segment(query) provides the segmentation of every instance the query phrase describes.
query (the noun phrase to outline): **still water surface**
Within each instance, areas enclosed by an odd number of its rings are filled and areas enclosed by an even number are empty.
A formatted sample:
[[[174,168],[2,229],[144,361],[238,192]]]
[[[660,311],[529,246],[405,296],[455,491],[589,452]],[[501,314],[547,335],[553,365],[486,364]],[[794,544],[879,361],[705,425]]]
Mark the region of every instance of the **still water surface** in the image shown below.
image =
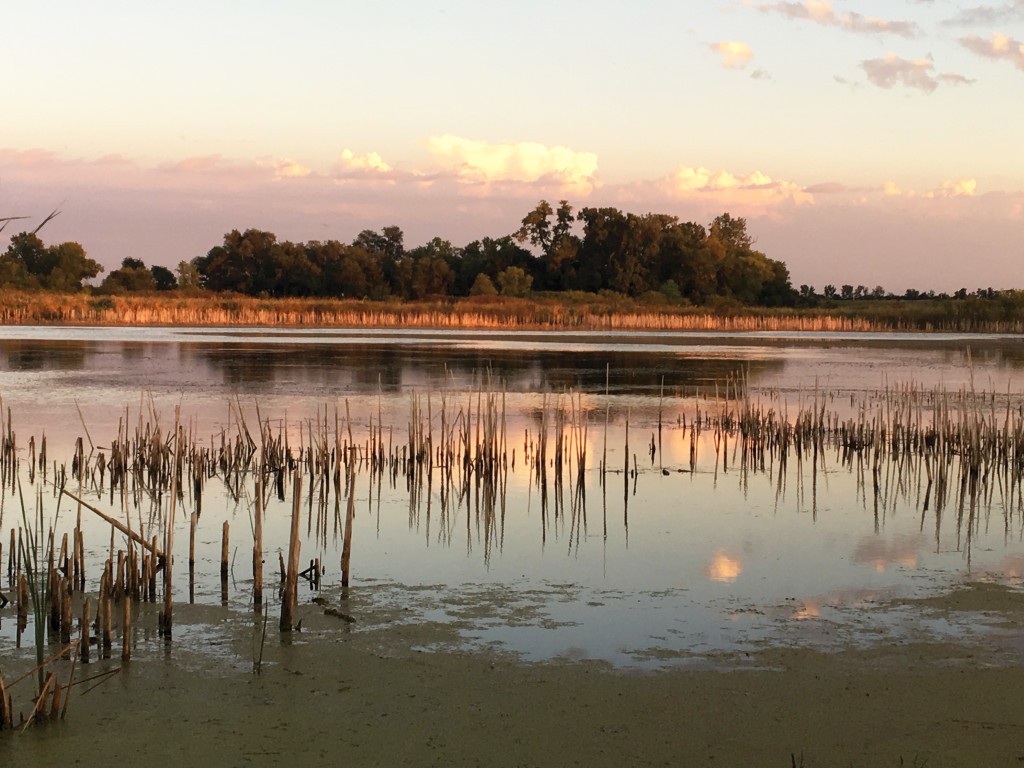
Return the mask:
[[[496,515],[489,520],[473,497],[442,499],[440,477],[428,477],[413,495],[404,476],[357,479],[352,582],[362,599],[407,607],[410,621],[437,620],[457,625],[469,645],[491,645],[532,658],[600,658],[625,667],[710,663],[715,655],[779,642],[825,648],[989,632],[978,617],[950,617],[916,610],[903,600],[935,594],[969,579],[992,578],[1013,583],[1024,570],[1021,513],[996,493],[971,532],[957,526],[953,511],[924,510],[919,479],[884,473],[881,498],[864,484],[864,469],[830,454],[820,460],[743,472],[734,455],[718,460],[712,432],[702,432],[691,464],[689,428],[696,411],[717,413],[734,377],[741,372],[755,398],[792,414],[820,397],[837,410],[879,391],[909,385],[994,392],[1015,401],[1024,389],[1024,344],[1019,337],[902,334],[538,333],[0,327],[0,391],[23,453],[29,436],[47,437],[50,460],[70,461],[72,442],[83,433],[99,451],[117,434],[118,423],[158,418],[168,430],[176,407],[202,443],[261,417],[298,446],[312,423],[350,411],[357,441],[380,416],[395,445],[405,442],[412,401],[439,431],[442,395],[451,414],[475,404],[479,391],[503,392],[511,466]],[[218,567],[222,521],[231,521],[233,558],[229,605],[242,612],[251,606],[251,493],[236,500],[212,481],[199,519],[196,601],[221,602]],[[572,480],[539,484],[524,456],[560,407],[586,426],[587,461],[582,492]],[[334,518],[323,532],[304,518],[303,560],[322,558],[325,595],[337,596],[341,542]],[[268,508],[268,574],[287,545],[288,503]],[[86,542],[96,575],[110,539],[107,526],[86,519]],[[6,540],[17,519],[9,498],[0,524]],[[187,570],[177,567],[177,594],[188,597]],[[110,510],[108,498],[94,489],[91,502]],[[13,631],[9,621],[0,624],[0,641]],[[184,521],[175,541],[188,541]],[[601,482],[604,455],[610,470]]]

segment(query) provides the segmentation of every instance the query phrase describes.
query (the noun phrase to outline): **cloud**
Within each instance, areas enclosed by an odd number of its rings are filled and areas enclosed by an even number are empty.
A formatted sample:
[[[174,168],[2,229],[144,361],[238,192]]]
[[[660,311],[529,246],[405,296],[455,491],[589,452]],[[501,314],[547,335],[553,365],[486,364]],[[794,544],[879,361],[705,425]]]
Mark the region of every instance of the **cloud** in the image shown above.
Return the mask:
[[[914,198],[933,199],[944,199],[976,196],[978,184],[976,179],[968,177],[954,181],[950,179],[945,180],[936,188],[920,193],[914,190],[903,190],[892,180],[885,181],[882,190],[884,195],[891,198],[900,197],[908,199]]]
[[[753,51],[747,44],[737,41],[722,41],[710,45],[709,48],[713,51],[721,55],[723,67],[733,69],[744,69],[754,57]]]
[[[865,16],[855,13],[837,13],[828,0],[807,0],[803,3],[791,2],[759,3],[756,7],[764,13],[773,12],[791,19],[808,21],[824,26],[836,27],[845,31],[863,34],[892,34],[903,37],[910,38],[918,35],[919,29],[916,23],[908,21],[891,21]]]
[[[838,182],[824,182],[809,186],[804,189],[805,192],[812,195],[817,194],[835,194],[844,193],[850,191],[846,185]]]
[[[275,178],[301,178],[310,175],[311,169],[296,162],[290,159],[286,158],[275,163]]]
[[[1024,19],[1024,0],[1014,0],[1016,1],[999,6],[978,6],[961,10],[957,15],[942,22],[944,25],[953,26],[986,25],[1009,22]]]
[[[460,181],[487,186],[493,183],[507,182],[528,183],[551,183],[567,191],[588,194],[596,185],[597,155],[590,152],[579,152],[563,146],[549,146],[533,142],[522,142],[511,144],[495,144],[447,134],[427,138],[427,148],[433,158],[447,173],[454,174]]]
[[[367,171],[387,172],[391,170],[390,165],[384,161],[380,155],[376,152],[369,152],[362,155],[356,156],[350,149],[346,148],[339,154],[339,166],[346,170]]]
[[[890,52],[884,58],[865,60],[861,64],[870,82],[879,87],[889,89],[897,85],[932,93],[943,83],[954,85],[972,83],[973,81],[961,75],[953,73],[935,73],[933,61],[929,58],[906,60]]]
[[[678,199],[702,199],[721,209],[728,208],[744,215],[754,212],[761,213],[784,202],[801,203],[813,203],[813,195],[800,185],[789,181],[773,179],[759,170],[744,176],[738,176],[723,170],[713,171],[706,168],[680,165],[670,174],[657,182],[658,188],[664,193]]]
[[[925,197],[940,197],[944,198],[955,197],[969,197],[975,195],[977,187],[977,181],[972,178],[966,178],[955,182],[947,179],[939,188],[930,192],[926,193]]]
[[[1024,44],[1006,35],[993,33],[992,38],[987,40],[973,34],[961,39],[960,43],[978,55],[1008,61],[1019,69],[1024,70]]]

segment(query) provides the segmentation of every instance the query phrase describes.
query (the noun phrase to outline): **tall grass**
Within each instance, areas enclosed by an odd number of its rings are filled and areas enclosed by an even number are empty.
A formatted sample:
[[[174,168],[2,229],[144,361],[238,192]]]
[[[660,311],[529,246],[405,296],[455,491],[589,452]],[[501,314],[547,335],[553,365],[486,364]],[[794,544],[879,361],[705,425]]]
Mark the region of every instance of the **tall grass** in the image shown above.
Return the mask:
[[[50,599],[49,588],[51,582],[50,575],[54,553],[53,534],[56,518],[52,526],[45,525],[41,489],[37,491],[35,509],[30,519],[26,508],[19,476],[18,489],[23,525],[23,536],[19,539],[21,559],[25,567],[25,574],[33,616],[34,640],[37,665],[37,696],[43,692],[46,642],[46,617]],[[59,517],[59,508],[55,517]]]
[[[722,308],[657,306],[627,297],[590,294],[538,294],[532,299],[475,296],[467,298],[411,302],[332,299],[263,299],[227,294],[106,296],[0,291],[0,325],[64,324],[69,325],[163,325],[383,328],[425,328],[506,330],[735,331],[942,331],[1024,333],[1024,312],[1004,300],[836,302],[832,307],[807,309],[743,307],[737,304]]]

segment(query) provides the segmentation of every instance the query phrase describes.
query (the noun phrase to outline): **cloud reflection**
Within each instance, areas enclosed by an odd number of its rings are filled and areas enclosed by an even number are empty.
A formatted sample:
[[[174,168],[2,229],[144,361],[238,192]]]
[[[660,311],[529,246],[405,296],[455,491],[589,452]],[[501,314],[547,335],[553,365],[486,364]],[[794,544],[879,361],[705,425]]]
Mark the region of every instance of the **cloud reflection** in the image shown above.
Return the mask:
[[[796,620],[819,619],[823,609],[863,608],[878,601],[886,595],[885,590],[863,589],[841,589],[827,593],[806,598],[802,601],[802,606],[794,610],[792,618]]]
[[[915,535],[897,537],[893,540],[886,540],[873,536],[862,539],[854,551],[852,560],[856,563],[872,565],[878,573],[884,572],[892,565],[901,565],[907,567],[916,567],[919,561],[918,552],[924,541],[923,537]]]
[[[738,558],[729,557],[723,549],[718,549],[714,553],[711,563],[702,570],[709,580],[724,583],[734,583],[743,570],[742,561]]]

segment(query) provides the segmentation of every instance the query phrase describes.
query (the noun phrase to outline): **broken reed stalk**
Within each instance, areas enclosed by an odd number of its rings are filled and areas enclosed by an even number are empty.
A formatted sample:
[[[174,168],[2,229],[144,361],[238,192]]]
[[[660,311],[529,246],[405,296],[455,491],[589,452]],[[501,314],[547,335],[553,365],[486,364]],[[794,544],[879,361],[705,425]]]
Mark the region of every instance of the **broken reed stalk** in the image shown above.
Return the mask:
[[[132,620],[131,599],[125,598],[122,603],[122,661],[127,662],[131,659],[132,630]]]
[[[254,604],[257,612],[261,610],[263,599],[263,496],[264,488],[262,466],[257,471],[255,494],[254,526],[253,563],[254,593]]]
[[[222,602],[226,603],[228,598],[228,573],[229,543],[229,521],[225,520],[223,524],[220,571],[221,587],[221,594]]]
[[[87,509],[93,512],[105,521],[159,558],[164,559],[164,553],[157,549],[152,543],[147,541],[141,536],[130,529],[115,519],[106,514],[69,491],[62,488],[60,492]]]
[[[301,543],[300,538],[301,498],[302,476],[300,468],[296,466],[293,477],[293,503],[289,544],[289,554],[282,599],[280,626],[281,632],[290,632],[294,627],[294,615],[297,608],[297,588],[299,561]]]
[[[193,511],[190,516],[189,559],[189,602],[194,604],[195,586],[195,543],[197,523],[197,515]]]
[[[180,406],[175,406],[175,413],[174,434],[172,439],[171,466],[171,486],[170,507],[165,531],[164,564],[164,607],[162,621],[162,628],[164,636],[169,640],[172,634],[173,618],[172,584],[174,528],[178,487],[178,463],[181,447],[179,443],[180,433]]]
[[[342,587],[346,589],[349,585],[352,540],[355,512],[355,469],[351,468],[348,474],[347,491],[348,496],[341,563],[342,575]]]

